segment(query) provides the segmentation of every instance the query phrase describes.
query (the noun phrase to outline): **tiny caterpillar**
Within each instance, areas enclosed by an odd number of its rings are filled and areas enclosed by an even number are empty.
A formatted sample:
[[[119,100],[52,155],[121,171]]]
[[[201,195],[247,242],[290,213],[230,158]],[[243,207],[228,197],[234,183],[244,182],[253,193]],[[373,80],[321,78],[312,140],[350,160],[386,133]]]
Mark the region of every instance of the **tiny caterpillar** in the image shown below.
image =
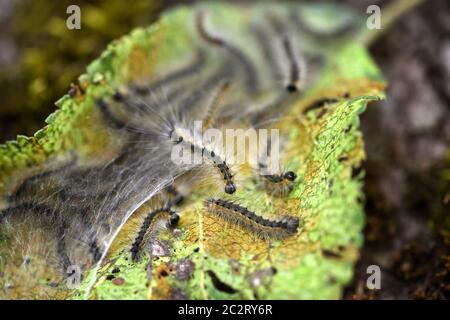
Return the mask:
[[[207,199],[204,204],[209,213],[216,215],[222,219],[237,225],[247,230],[265,240],[272,239],[282,239],[291,236],[296,233],[299,225],[299,219],[295,217],[285,216],[278,220],[270,220],[262,217],[244,207],[227,200],[221,199]]]
[[[298,176],[292,171],[288,171],[282,174],[262,175],[261,184],[263,189],[272,196],[276,196],[280,197],[285,196],[291,191],[294,186],[294,182]]]
[[[268,159],[267,154],[263,153],[258,159],[258,166],[260,179],[258,179],[259,184],[262,189],[272,196],[277,197],[281,197],[285,196],[293,189],[296,178],[297,180],[297,175],[292,171],[288,171],[281,173],[276,173],[271,171],[268,167]],[[269,139],[267,143],[268,155],[272,148],[272,141]]]
[[[271,26],[274,30],[277,37],[281,39],[281,46],[288,65],[286,78],[287,78],[286,90],[291,93],[298,91],[303,84],[300,82],[304,80],[303,72],[304,73],[305,66],[302,59],[298,59],[295,51],[294,44],[289,31],[281,21],[274,15],[269,13],[267,14],[267,18]]]
[[[135,261],[139,259],[139,253],[141,252],[143,243],[145,243],[145,238],[151,238],[151,233],[155,233],[158,228],[156,225],[161,223],[161,221],[167,226],[172,227],[176,225],[180,217],[173,211],[166,207],[162,207],[152,211],[148,213],[144,220],[134,241],[130,250],[133,260]]]

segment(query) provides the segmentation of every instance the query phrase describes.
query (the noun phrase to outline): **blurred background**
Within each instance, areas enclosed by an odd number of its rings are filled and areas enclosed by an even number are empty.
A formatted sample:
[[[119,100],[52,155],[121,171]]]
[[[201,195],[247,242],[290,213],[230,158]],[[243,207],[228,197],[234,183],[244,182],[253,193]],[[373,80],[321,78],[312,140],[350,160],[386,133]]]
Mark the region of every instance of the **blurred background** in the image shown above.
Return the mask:
[[[388,100],[370,106],[362,117],[362,127],[365,137],[367,157],[362,169],[366,171],[365,187],[367,222],[365,232],[366,242],[355,270],[355,280],[345,291],[344,297],[350,299],[450,299],[450,69],[450,2],[446,0],[428,0],[404,15],[388,30],[369,47],[370,51],[388,80]],[[67,92],[89,63],[100,55],[110,41],[127,33],[136,26],[144,26],[153,22],[164,9],[182,3],[189,3],[194,1],[158,0],[135,0],[131,6],[127,1],[35,0],[0,0],[0,143],[15,138],[17,134],[31,135],[45,124],[43,119],[55,109],[54,102]],[[382,273],[382,289],[375,291],[366,290],[366,267],[372,264],[380,265]],[[82,13],[82,29],[68,31],[66,27],[66,8],[73,4],[80,6]],[[376,4],[383,8],[394,1],[382,0],[338,0],[329,2],[342,3],[364,14],[369,5]]]

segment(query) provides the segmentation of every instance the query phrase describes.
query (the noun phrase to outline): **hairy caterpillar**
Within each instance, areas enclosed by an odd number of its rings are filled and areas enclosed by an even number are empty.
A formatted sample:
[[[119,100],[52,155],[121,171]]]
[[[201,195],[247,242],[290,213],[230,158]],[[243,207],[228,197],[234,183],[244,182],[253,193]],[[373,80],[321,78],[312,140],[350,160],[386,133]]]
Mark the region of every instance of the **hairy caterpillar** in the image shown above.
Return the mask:
[[[196,192],[196,180],[190,177],[209,176],[212,168],[218,177],[220,188],[207,190],[211,194],[240,192],[235,180],[241,174],[240,169],[229,165],[235,154],[215,151],[213,142],[196,139],[193,121],[202,120],[205,129],[218,126],[220,131],[229,128],[262,128],[276,125],[276,121],[283,116],[309,83],[305,78],[305,58],[296,38],[298,34],[291,21],[286,18],[291,10],[281,6],[271,15],[281,26],[278,31],[266,18],[267,12],[246,23],[239,33],[235,31],[224,32],[210,9],[201,7],[190,16],[189,40],[192,45],[174,65],[152,71],[150,82],[122,80],[118,83],[107,83],[108,94],[95,95],[90,115],[108,135],[97,154],[77,157],[72,161],[62,163],[57,159],[48,161],[54,169],[13,183],[9,189],[0,213],[1,231],[8,238],[5,245],[8,258],[7,275],[15,286],[20,281],[15,272],[23,264],[43,270],[35,273],[35,278],[47,277],[47,269],[52,269],[52,274],[59,282],[66,277],[68,265],[79,265],[84,273],[95,267],[99,269],[114,249],[119,233],[127,228],[138,210],[166,192],[172,199],[159,211],[150,211],[147,219],[133,228],[132,254],[137,258],[148,236],[156,229],[152,222],[170,220],[173,216],[171,206],[180,205],[186,194],[180,195],[174,188],[182,180],[191,194]],[[207,202],[226,219],[226,213],[246,229],[251,229],[263,238],[283,239],[294,234],[298,227],[298,219],[294,217],[273,221],[264,219],[240,206],[221,201],[217,203]],[[257,177],[264,185],[270,195],[284,196],[289,192],[296,177],[294,172],[271,172],[264,159],[255,169],[265,173]],[[176,163],[171,159],[173,148],[177,145],[201,158],[201,163]],[[32,239],[36,242],[24,247],[23,243]],[[6,289],[6,295],[15,290],[13,286]],[[17,251],[9,260],[10,248]]]
[[[168,226],[174,226],[177,224],[179,217],[175,212],[167,208],[162,207],[152,211],[148,213],[144,220],[134,241],[130,250],[133,260],[139,260],[139,253],[144,242],[146,238],[151,237],[151,233],[154,233],[157,227],[153,225],[160,223],[159,219],[162,219],[163,223]],[[148,234],[150,230],[150,236]]]
[[[282,239],[291,236],[296,233],[299,225],[299,221],[298,218],[289,216],[282,217],[278,220],[270,220],[262,217],[244,207],[227,200],[221,199],[207,199],[204,204],[208,212],[218,216],[222,219],[237,225],[247,230],[265,240],[272,239]]]

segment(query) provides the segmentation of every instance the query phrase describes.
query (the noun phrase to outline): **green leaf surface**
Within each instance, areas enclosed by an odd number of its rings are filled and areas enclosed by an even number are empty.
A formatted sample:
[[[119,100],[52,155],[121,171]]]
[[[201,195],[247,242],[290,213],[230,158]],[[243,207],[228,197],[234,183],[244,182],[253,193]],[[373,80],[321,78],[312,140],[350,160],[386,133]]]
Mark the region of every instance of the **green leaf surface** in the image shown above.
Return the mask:
[[[239,188],[234,199],[267,217],[274,217],[282,213],[299,217],[302,225],[298,234],[282,241],[269,242],[258,239],[233,225],[229,225],[207,214],[201,203],[209,193],[201,190],[193,195],[193,200],[183,210],[176,236],[168,232],[162,233],[157,241],[168,253],[158,257],[145,255],[139,263],[132,263],[126,259],[128,252],[119,250],[97,274],[92,273],[84,281],[81,288],[71,294],[71,299],[83,298],[86,288],[95,281],[90,297],[98,299],[163,299],[178,298],[201,299],[340,299],[344,286],[352,280],[353,268],[363,242],[362,229],[364,225],[363,195],[361,190],[364,174],[357,171],[365,155],[362,136],[359,130],[359,117],[369,102],[383,99],[384,82],[383,77],[363,46],[349,38],[337,38],[327,42],[326,49],[321,48],[326,57],[326,64],[314,86],[309,87],[300,99],[294,102],[279,126],[288,129],[286,167],[299,175],[294,189],[287,199],[271,198],[250,182]],[[22,136],[0,147],[0,188],[7,186],[12,176],[24,168],[44,162],[50,158],[74,149],[83,155],[102,148],[103,131],[95,120],[93,109],[95,98],[113,93],[115,87],[174,64],[193,48],[193,7],[181,7],[164,15],[159,22],[147,28],[140,28],[110,44],[101,57],[89,66],[86,74],[80,76],[76,93],[72,96],[66,95],[57,102],[59,110],[46,119],[47,126],[29,138]],[[268,7],[255,5],[243,8],[218,2],[201,5],[207,9],[212,21],[231,34],[238,34],[250,17],[261,17]],[[336,11],[322,6],[308,5],[303,12],[312,28],[334,28],[327,21],[334,21],[331,16],[355,18],[353,13]],[[339,97],[338,102],[305,113],[306,108],[313,102],[326,97]],[[286,10],[286,5],[271,4],[274,10]],[[311,52],[319,47],[311,41]],[[241,37],[236,42],[245,43],[246,39]]]

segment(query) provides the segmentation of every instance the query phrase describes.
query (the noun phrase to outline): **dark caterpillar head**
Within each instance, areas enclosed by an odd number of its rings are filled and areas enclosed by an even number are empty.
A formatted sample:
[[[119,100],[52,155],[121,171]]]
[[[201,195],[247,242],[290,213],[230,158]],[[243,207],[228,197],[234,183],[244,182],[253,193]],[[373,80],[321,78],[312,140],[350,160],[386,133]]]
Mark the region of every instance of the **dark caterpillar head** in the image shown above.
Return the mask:
[[[290,234],[294,234],[296,233],[299,226],[299,219],[295,217],[289,216],[288,216],[283,219],[283,222],[286,227],[287,232]]]
[[[285,173],[283,177],[289,181],[295,181],[297,177],[297,176],[293,171],[289,171]]]
[[[294,93],[298,91],[298,88],[296,84],[290,83],[286,86],[286,90],[290,93]]]
[[[124,95],[118,90],[116,90],[112,97],[114,101],[118,102],[122,102],[124,99]]]
[[[168,226],[172,228],[176,226],[177,226],[178,222],[179,222],[179,218],[180,218],[178,214],[174,212],[170,217]]]
[[[236,190],[236,188],[232,182],[228,182],[225,186],[225,192],[228,194],[233,194]]]

